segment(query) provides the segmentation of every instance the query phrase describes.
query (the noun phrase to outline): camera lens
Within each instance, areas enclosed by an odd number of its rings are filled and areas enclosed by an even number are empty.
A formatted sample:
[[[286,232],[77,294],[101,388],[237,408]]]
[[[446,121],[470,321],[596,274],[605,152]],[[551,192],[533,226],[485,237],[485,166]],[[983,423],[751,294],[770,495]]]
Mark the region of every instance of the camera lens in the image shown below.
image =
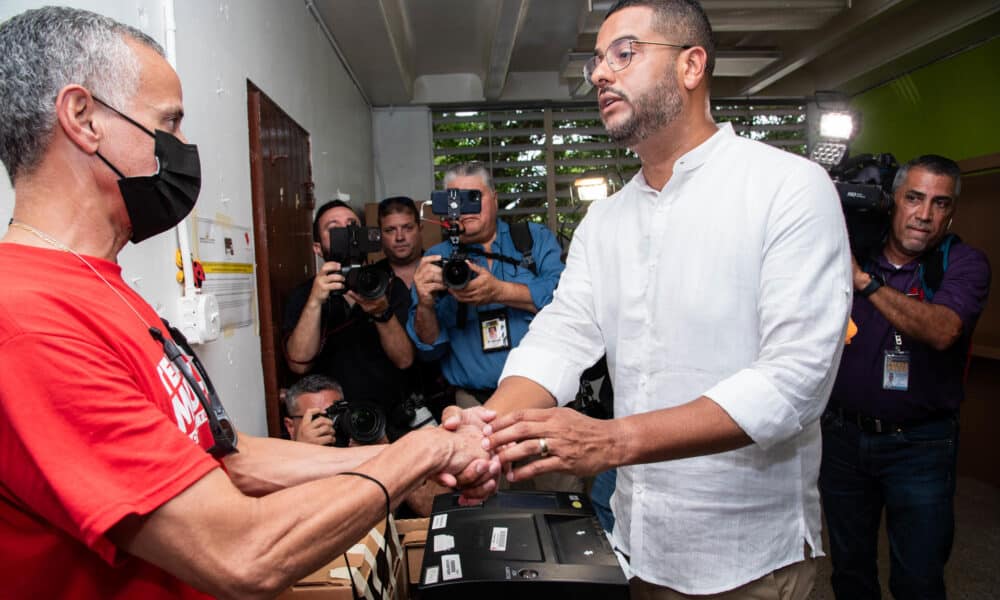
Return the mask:
[[[389,277],[387,273],[381,269],[370,267],[362,267],[358,273],[356,284],[357,290],[360,295],[367,299],[372,299],[380,297],[384,294],[388,286],[389,281]]]
[[[469,282],[471,278],[471,270],[466,262],[462,260],[448,260],[444,266],[442,274],[445,284],[452,289],[463,289]]]
[[[348,425],[350,437],[362,444],[369,444],[377,442],[385,435],[386,420],[382,411],[375,406],[363,404],[351,406]]]

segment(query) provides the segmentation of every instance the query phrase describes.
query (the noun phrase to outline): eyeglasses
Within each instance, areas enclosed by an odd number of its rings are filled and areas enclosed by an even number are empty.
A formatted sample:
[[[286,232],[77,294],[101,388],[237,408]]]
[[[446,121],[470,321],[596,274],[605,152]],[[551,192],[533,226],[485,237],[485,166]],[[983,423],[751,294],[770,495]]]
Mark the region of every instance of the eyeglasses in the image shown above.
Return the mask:
[[[164,321],[164,323],[177,344],[165,337],[159,329],[150,326],[149,333],[154,339],[162,344],[166,356],[180,373],[199,400],[207,416],[214,444],[207,452],[217,460],[237,451],[237,432],[217,395],[214,387],[205,370],[184,336],[177,330]],[[208,398],[195,378],[188,363],[184,358],[178,344],[184,349],[198,373],[208,392]]]
[[[635,53],[632,44],[643,44],[670,47],[684,50],[692,48],[694,45],[686,44],[682,45],[638,40],[627,38],[620,38],[609,45],[603,56],[595,55],[590,58],[584,66],[583,71],[584,77],[588,82],[592,82],[592,77],[602,59],[614,73],[620,71],[628,67]]]

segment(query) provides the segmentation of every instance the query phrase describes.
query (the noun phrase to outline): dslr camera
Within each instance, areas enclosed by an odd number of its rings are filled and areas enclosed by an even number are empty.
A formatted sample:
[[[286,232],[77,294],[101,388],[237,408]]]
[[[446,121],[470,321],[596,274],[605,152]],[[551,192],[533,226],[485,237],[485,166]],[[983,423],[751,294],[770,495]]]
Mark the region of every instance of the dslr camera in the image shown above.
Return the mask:
[[[851,250],[859,264],[863,265],[880,251],[891,223],[891,214],[893,205],[892,186],[899,165],[891,153],[860,155],[846,159],[829,171],[839,195],[847,227]]]
[[[445,285],[449,288],[459,290],[465,288],[474,275],[466,262],[468,256],[460,247],[460,237],[462,230],[459,217],[463,214],[477,214],[481,212],[481,191],[450,188],[445,190],[432,192],[432,210],[434,214],[447,216],[443,223],[449,237],[452,248],[451,255],[435,263],[442,268],[442,274]]]
[[[341,266],[340,272],[345,278],[346,290],[354,291],[364,298],[373,299],[383,296],[389,284],[390,276],[386,271],[375,266],[366,264],[368,253],[381,251],[381,234],[378,228],[363,227],[351,224],[346,227],[330,227],[328,231],[329,239],[329,251],[325,260],[338,262]]]
[[[366,445],[378,442],[386,435],[386,418],[384,412],[377,405],[366,403],[351,403],[342,399],[329,406],[324,412],[315,414],[313,419],[323,416],[333,421],[334,441],[333,446],[346,447],[353,438],[357,443]]]

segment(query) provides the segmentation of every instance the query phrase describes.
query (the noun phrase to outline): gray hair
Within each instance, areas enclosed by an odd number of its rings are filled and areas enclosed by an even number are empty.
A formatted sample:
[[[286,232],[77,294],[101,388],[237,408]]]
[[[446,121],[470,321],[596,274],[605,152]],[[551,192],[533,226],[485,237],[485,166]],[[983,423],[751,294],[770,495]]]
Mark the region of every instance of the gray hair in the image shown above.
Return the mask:
[[[461,163],[449,166],[444,175],[443,179],[444,187],[447,188],[451,182],[458,177],[476,176],[481,178],[488,189],[495,190],[491,172],[487,164],[479,161],[471,161],[473,162]]]
[[[892,190],[894,194],[903,184],[909,172],[912,168],[922,169],[936,175],[950,177],[954,182],[954,192],[955,198],[959,197],[961,189],[961,169],[955,161],[943,156],[932,154],[926,154],[912,159],[898,169],[894,178]]]
[[[138,87],[141,65],[125,38],[130,38],[151,48],[162,56],[165,52],[155,40],[138,30],[92,12],[62,7],[45,7],[24,12],[0,25],[0,106],[4,106],[4,116],[0,121],[0,157],[13,184],[17,177],[31,173],[38,165],[51,139],[56,123],[54,104],[60,90],[69,84],[79,84],[111,105],[120,108],[127,106]]]
[[[332,390],[337,392],[342,397],[344,396],[342,386],[334,380],[324,375],[318,374],[312,374],[304,377],[287,389],[284,400],[288,415],[294,415],[298,410],[297,402],[299,397],[304,394],[321,392],[327,390]]]

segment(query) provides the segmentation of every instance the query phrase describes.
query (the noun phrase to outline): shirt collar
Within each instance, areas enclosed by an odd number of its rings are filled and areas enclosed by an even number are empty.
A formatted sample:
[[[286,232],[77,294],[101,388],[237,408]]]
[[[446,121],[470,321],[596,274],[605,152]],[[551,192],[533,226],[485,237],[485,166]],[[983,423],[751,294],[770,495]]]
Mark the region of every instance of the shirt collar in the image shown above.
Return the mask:
[[[683,155],[675,162],[674,173],[680,173],[693,170],[704,164],[715,149],[736,136],[731,123],[727,122],[717,125],[717,132],[700,144]],[[636,183],[645,188],[650,188],[641,169],[635,176]]]

